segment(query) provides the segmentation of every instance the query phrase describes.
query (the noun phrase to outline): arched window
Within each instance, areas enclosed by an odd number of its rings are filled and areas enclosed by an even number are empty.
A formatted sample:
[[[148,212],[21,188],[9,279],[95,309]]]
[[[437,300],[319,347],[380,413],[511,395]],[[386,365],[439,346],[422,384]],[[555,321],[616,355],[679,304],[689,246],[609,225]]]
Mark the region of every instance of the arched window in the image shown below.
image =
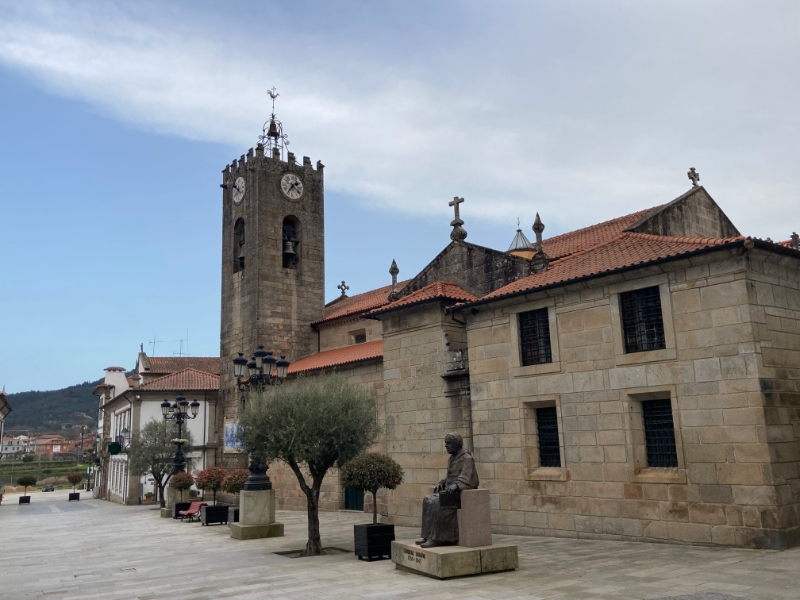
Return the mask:
[[[234,273],[242,271],[245,265],[245,255],[244,251],[245,239],[245,224],[243,219],[239,218],[235,223],[234,227],[233,244],[232,254],[233,260],[233,271]]]
[[[299,246],[301,234],[300,222],[296,217],[289,215],[284,218],[282,230],[282,267],[292,269],[296,268],[299,258]]]

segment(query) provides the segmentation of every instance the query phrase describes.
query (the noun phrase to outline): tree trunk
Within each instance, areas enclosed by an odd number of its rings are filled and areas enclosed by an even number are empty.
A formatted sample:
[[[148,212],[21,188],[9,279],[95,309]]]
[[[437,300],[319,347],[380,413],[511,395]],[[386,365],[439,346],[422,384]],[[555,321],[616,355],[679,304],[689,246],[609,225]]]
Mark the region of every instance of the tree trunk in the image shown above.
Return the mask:
[[[322,549],[319,525],[318,506],[320,485],[316,480],[310,489],[306,487],[305,491],[307,499],[308,537],[307,545],[305,549],[300,556],[313,556],[326,554]]]
[[[373,524],[377,524],[378,523],[377,518],[377,490],[371,490],[371,492],[373,496]]]

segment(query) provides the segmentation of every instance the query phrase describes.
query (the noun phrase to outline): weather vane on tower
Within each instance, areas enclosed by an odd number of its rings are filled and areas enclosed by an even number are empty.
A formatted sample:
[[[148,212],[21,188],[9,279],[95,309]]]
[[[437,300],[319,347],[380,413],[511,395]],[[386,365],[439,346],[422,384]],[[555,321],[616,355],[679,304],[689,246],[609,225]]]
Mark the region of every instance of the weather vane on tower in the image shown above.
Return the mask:
[[[281,122],[276,118],[275,111],[275,100],[279,95],[274,87],[266,93],[272,98],[272,112],[269,120],[264,123],[261,134],[258,141],[265,149],[267,155],[271,156],[275,150],[279,150],[282,160],[284,150],[289,144],[288,137],[283,131]]]

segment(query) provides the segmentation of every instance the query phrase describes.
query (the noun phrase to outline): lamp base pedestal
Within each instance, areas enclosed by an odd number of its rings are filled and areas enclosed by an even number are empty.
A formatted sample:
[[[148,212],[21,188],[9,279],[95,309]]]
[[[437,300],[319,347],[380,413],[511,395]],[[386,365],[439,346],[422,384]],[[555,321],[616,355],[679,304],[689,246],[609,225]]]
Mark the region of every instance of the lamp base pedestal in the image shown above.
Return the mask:
[[[284,535],[284,524],[275,522],[275,516],[276,494],[272,489],[256,491],[248,490],[241,490],[240,495],[239,523],[230,523],[230,534],[232,538],[241,540],[271,537],[279,537]]]

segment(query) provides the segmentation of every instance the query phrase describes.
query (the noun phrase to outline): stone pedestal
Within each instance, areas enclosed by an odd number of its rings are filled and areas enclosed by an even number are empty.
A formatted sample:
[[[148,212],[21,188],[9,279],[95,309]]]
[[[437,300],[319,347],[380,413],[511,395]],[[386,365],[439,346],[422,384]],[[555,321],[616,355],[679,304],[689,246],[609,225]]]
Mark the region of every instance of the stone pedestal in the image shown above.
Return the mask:
[[[518,569],[517,545],[496,545],[472,548],[467,548],[460,546],[442,546],[430,548],[422,548],[411,541],[393,541],[392,546],[392,560],[398,569],[404,570],[440,579],[445,579]]]
[[[161,509],[160,514],[161,518],[173,518],[172,509],[173,505],[177,502],[181,502],[181,492],[170,487],[166,487],[166,503],[165,507]]]
[[[279,537],[284,535],[284,525],[275,521],[275,508],[276,502],[274,490],[268,490],[252,491],[244,490],[240,492],[239,523],[229,523],[231,537],[242,540],[269,537]]]
[[[490,506],[490,495],[488,490],[484,489],[462,490],[461,495],[461,508],[457,512],[459,535],[459,546],[472,548],[492,545],[491,517]]]

